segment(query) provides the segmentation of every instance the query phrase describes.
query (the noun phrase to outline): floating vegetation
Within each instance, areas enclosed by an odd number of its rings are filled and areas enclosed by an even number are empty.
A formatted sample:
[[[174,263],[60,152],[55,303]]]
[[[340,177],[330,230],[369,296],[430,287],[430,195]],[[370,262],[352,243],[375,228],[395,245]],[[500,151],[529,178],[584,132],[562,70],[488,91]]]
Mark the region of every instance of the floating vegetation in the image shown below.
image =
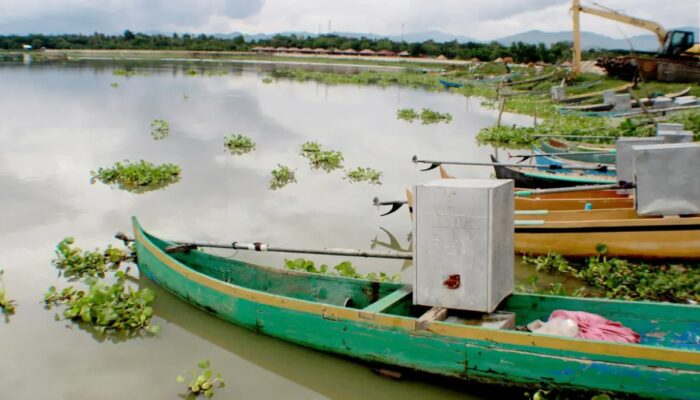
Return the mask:
[[[414,110],[410,108],[404,108],[406,109],[401,109],[397,110],[397,119],[404,120],[410,122],[412,122],[417,119],[421,116]]]
[[[152,120],[151,126],[152,130],[150,135],[156,140],[161,140],[167,138],[169,135],[170,130],[168,122],[164,120],[158,119]]]
[[[206,398],[213,398],[215,387],[220,389],[225,387],[225,383],[222,378],[221,374],[217,373],[215,378],[211,378],[214,374],[210,367],[210,360],[202,360],[197,364],[198,368],[198,371],[191,370],[190,373],[192,378],[187,385],[187,391],[184,397],[185,399],[192,400],[199,398],[202,396]],[[185,383],[186,379],[183,375],[179,375],[175,380],[179,383]]]
[[[6,319],[9,315],[13,315],[15,313],[16,303],[14,300],[7,298],[6,290],[4,282],[4,270],[0,269],[0,308],[5,315]]]
[[[532,135],[535,135],[535,129],[528,127],[518,127],[514,125],[512,126],[495,126],[483,128],[476,136],[477,142],[480,144],[493,144],[506,145],[523,146],[535,143],[538,139]]]
[[[112,168],[100,168],[96,171],[90,171],[92,185],[98,180],[103,183],[109,185],[116,185],[121,189],[136,193],[142,193],[159,189],[179,181],[181,171],[179,166],[172,164],[167,164],[155,165],[149,162],[142,160],[135,163],[126,160],[123,162],[117,162]]]
[[[533,275],[527,278],[527,284],[522,284],[518,285],[517,290],[518,292],[539,294],[548,295],[583,297],[587,294],[585,287],[581,287],[572,291],[566,289],[562,283],[557,282],[548,284],[545,287],[538,283],[539,279],[537,275]]]
[[[300,155],[308,159],[310,163],[310,167],[313,169],[322,169],[327,172],[331,172],[334,170],[342,168],[342,163],[345,159],[340,151],[324,150],[318,142],[307,142],[303,144],[302,143]]]
[[[278,169],[276,169],[271,172],[272,176],[270,183],[270,190],[276,190],[282,188],[288,184],[297,182],[295,175],[295,171],[290,169],[289,167],[278,164]]]
[[[231,135],[224,138],[225,142],[225,148],[233,155],[240,155],[248,153],[255,149],[255,143],[249,137],[242,135],[239,134],[235,135]]]
[[[425,108],[421,110],[420,118],[423,125],[432,124],[436,124],[442,122],[448,123],[452,121],[452,117],[450,113],[442,113]]]
[[[199,73],[195,70],[193,69],[189,69],[185,71],[185,75],[191,76],[195,76]]]
[[[262,79],[262,83],[266,84],[270,84],[274,82],[273,78],[269,77],[265,77]]]
[[[99,249],[92,251],[83,250],[77,247],[72,247],[76,240],[70,236],[62,240],[56,247],[56,257],[52,262],[55,267],[61,271],[62,275],[69,279],[78,279],[86,277],[104,277],[106,272],[110,270],[116,270],[120,267],[122,263],[132,258],[128,251],[123,250],[109,246],[103,251]]]
[[[343,178],[353,183],[362,182],[366,182],[377,185],[381,185],[381,177],[382,173],[376,170],[369,168],[358,167],[353,170],[346,171],[346,177]]]
[[[115,82],[114,82],[110,84],[111,87],[115,89],[119,88],[119,83]]]
[[[556,119],[549,120],[541,124],[536,128],[531,127],[511,126],[490,127],[484,128],[476,135],[477,143],[483,144],[504,145],[528,145],[538,141],[537,135],[551,135],[574,136],[583,135],[587,136],[586,142],[595,143],[606,143],[613,142],[613,139],[603,138],[598,139],[594,136],[616,137],[625,136],[654,136],[654,125],[645,124],[626,119],[616,125],[605,119],[599,118],[572,116],[567,116]]]
[[[187,94],[183,93],[183,100],[188,100],[189,98],[189,96]]]
[[[420,114],[414,110],[409,108],[397,110],[397,119],[405,120],[412,123],[414,120],[420,119],[423,125],[434,124],[442,122],[449,123],[452,119],[451,114],[447,113],[443,114],[426,108],[422,109]]]
[[[316,267],[313,261],[301,258],[295,259],[285,259],[285,267],[290,270],[300,271],[319,274],[327,274],[351,278],[371,280],[385,282],[396,282],[400,281],[400,274],[389,275],[383,272],[377,273],[372,272],[365,275],[358,273],[355,267],[348,261],[344,261],[333,267],[333,271],[329,271],[328,265],[323,264],[318,267]]]
[[[676,123],[680,123],[684,125],[684,129],[694,132],[694,140],[700,140],[700,115],[697,111],[693,112],[687,111],[686,112],[676,113],[669,116],[669,122]]]
[[[700,301],[700,267],[677,264],[659,264],[655,265],[616,258],[609,259],[602,255],[575,262],[566,259],[562,256],[557,254],[548,254],[547,256],[531,257],[523,256],[524,261],[535,265],[537,271],[556,272],[563,273],[580,279],[589,285],[602,290],[607,298],[631,300],[645,300],[679,302]]]
[[[151,305],[155,297],[154,292],[147,288],[136,290],[125,286],[126,273],[119,271],[114,275],[118,278],[115,284],[109,285],[95,278],[87,278],[85,282],[88,286],[87,292],[70,286],[58,291],[55,286],[50,287],[44,297],[44,301],[48,309],[61,305],[66,306],[62,314],[65,319],[82,321],[93,325],[99,333],[111,335],[122,332],[130,336],[139,336],[147,334],[156,335],[161,328],[157,325],[151,325],[150,323],[153,312]]]
[[[146,76],[150,75],[148,74],[150,73],[144,71],[138,72],[140,71],[121,69],[116,69],[111,72],[115,76],[122,76],[127,77],[139,75]]]
[[[205,74],[209,77],[218,76],[224,76],[228,74],[228,71],[222,70],[218,70],[214,71],[207,71],[207,74]]]

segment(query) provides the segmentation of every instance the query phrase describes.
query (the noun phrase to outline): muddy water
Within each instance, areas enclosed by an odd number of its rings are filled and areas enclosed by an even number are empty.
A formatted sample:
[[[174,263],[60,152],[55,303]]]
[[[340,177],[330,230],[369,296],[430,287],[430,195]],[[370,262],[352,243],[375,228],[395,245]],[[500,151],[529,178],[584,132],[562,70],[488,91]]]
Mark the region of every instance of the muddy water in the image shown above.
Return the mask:
[[[65,286],[50,263],[55,244],[65,236],[74,236],[83,249],[107,245],[116,231],[130,231],[130,217],[136,214],[147,229],[166,238],[231,241],[262,241],[281,245],[382,248],[394,238],[402,248],[408,249],[410,226],[406,209],[384,218],[370,205],[373,197],[401,200],[407,185],[436,178],[436,172],[419,172],[410,156],[487,161],[492,148],[476,146],[474,137],[480,128],[495,123],[496,112],[482,108],[478,99],[412,89],[323,85],[280,80],[265,85],[262,80],[274,66],[222,64],[196,65],[196,76],[183,73],[192,66],[166,62],[137,65],[138,76],[114,76],[113,70],[126,68],[122,62],[84,62],[61,64],[0,64],[0,267],[4,269],[8,296],[17,300],[17,312],[8,323],[0,323],[0,399],[174,399],[181,390],[174,377],[205,357],[226,377],[228,386],[217,398],[354,399],[497,398],[494,388],[437,383],[431,379],[393,381],[376,375],[363,365],[274,340],[236,327],[194,309],[142,279],[138,284],[158,291],[154,322],[163,326],[158,337],[107,342],[70,322],[54,320],[54,311],[44,310],[40,301],[48,285]],[[182,167],[182,181],[164,190],[137,195],[90,182],[90,171],[126,159],[176,163]],[[371,167],[383,172],[381,187],[344,181],[342,172],[313,171],[298,153],[300,144],[313,139],[344,154],[346,168]],[[451,124],[424,125],[396,120],[397,108],[428,108],[453,114]],[[223,137],[237,132],[249,136],[258,144],[255,152],[235,158],[224,151]],[[270,171],[280,164],[295,168],[298,182],[273,192],[269,188]],[[399,261],[358,260],[359,270],[410,274],[410,266]],[[155,142],[150,135],[150,122],[156,118],[169,121],[171,132],[167,139]],[[285,255],[238,254],[234,256],[262,264],[281,266]],[[487,177],[493,172],[487,168],[461,168],[461,177]],[[522,281],[533,273],[518,265],[516,275]],[[520,116],[506,115],[503,123],[523,122]],[[319,262],[340,262],[332,258],[312,257]],[[207,71],[226,72],[208,76]]]

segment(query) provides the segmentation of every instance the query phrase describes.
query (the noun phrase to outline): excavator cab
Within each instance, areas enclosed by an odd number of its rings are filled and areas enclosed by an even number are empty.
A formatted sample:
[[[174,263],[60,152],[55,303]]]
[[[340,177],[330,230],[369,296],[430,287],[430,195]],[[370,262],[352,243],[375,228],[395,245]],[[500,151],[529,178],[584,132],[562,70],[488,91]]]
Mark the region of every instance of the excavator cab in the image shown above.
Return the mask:
[[[677,58],[681,57],[690,49],[695,45],[695,36],[694,32],[686,31],[678,31],[677,30],[668,32],[661,54],[661,56],[672,58]]]

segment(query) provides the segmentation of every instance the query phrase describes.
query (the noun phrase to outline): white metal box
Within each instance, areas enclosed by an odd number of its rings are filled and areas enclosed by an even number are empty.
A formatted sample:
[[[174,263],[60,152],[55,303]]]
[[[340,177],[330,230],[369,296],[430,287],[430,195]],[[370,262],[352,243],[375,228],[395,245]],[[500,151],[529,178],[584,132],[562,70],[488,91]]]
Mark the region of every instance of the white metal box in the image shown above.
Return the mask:
[[[512,293],[514,288],[514,239],[513,216],[514,208],[513,191],[514,185],[512,180],[480,180],[457,179],[433,181],[414,187],[413,253],[415,269],[415,282],[413,294],[413,304],[482,312],[492,312],[504,298]]]
[[[700,177],[698,173],[700,169],[700,146],[692,143],[677,143],[673,144],[649,145],[633,146],[636,190],[636,206],[638,214],[648,216],[689,215],[700,214]]]
[[[660,144],[666,143],[664,137],[622,137],[617,139],[616,144],[616,168],[617,180],[632,183],[634,178],[634,155],[633,146],[643,145]]]

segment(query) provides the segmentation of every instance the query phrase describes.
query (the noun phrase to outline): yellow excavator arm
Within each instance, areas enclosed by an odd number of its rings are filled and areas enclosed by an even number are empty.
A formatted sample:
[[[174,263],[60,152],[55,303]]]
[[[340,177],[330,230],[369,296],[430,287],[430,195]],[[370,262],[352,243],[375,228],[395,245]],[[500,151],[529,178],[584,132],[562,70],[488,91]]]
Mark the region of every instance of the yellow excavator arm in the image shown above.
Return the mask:
[[[660,44],[663,47],[665,41],[667,36],[667,31],[662,26],[655,22],[629,16],[596,4],[599,8],[594,8],[578,5],[579,11],[624,23],[644,29],[650,30],[655,33]]]

